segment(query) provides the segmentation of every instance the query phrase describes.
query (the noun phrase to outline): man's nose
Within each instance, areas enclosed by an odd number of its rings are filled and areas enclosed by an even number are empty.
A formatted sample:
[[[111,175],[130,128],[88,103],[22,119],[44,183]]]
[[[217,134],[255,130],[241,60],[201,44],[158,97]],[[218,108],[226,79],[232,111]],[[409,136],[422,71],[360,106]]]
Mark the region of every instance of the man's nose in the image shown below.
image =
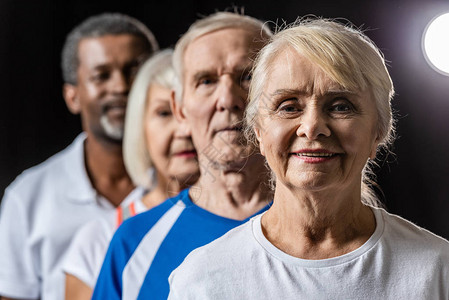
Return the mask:
[[[113,93],[124,94],[128,93],[130,88],[131,82],[130,77],[129,79],[127,75],[122,72],[117,71],[112,74],[110,82],[110,89]]]
[[[245,103],[247,95],[247,92],[242,89],[239,84],[236,83],[232,76],[225,74],[221,78],[219,83],[217,105],[217,110],[220,111],[226,110],[233,111],[243,111],[245,107]]]
[[[174,119],[174,116],[172,121],[174,130],[174,136],[175,138],[184,139],[190,139],[191,137],[191,133],[188,127],[186,126],[184,126]]]

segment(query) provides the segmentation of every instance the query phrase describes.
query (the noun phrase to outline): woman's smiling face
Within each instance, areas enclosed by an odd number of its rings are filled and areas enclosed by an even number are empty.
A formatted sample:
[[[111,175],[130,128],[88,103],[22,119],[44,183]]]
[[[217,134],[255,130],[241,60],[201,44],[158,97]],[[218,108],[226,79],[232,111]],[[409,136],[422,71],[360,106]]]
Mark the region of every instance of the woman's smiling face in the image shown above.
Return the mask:
[[[173,116],[170,105],[171,90],[156,84],[151,84],[148,90],[145,120],[145,132],[147,147],[150,156],[154,166],[158,174],[158,179],[163,178],[167,181],[174,179],[181,183],[186,183],[193,184],[198,176],[199,170],[196,151],[191,140],[190,135],[185,132]]]
[[[314,191],[332,188],[342,189],[350,187],[360,188],[362,171],[369,157],[374,158],[378,143],[377,125],[378,119],[375,103],[369,90],[348,91],[332,80],[315,64],[290,48],[286,48],[274,59],[268,71],[268,78],[263,93],[266,97],[259,99],[257,120],[255,129],[262,153],[276,176],[276,181],[288,187]]]

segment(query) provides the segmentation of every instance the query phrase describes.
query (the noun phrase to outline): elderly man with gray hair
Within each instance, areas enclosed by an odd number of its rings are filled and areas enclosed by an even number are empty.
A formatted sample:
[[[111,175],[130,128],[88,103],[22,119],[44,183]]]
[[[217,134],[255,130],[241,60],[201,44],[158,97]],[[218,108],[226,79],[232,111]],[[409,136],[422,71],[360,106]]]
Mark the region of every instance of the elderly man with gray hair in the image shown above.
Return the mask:
[[[37,166],[25,171],[6,190],[2,205],[0,222],[0,299],[36,299],[59,300],[64,298],[64,276],[61,265],[70,242],[78,228],[94,218],[115,218],[115,207],[127,204],[129,199],[138,196],[124,166],[122,155],[122,142],[125,112],[129,90],[135,74],[141,63],[158,48],[154,35],[140,22],[123,14],[101,14],[87,19],[74,29],[68,36],[62,52],[62,68],[65,82],[63,92],[67,106],[72,113],[81,115],[83,131],[69,147]]]
[[[195,22],[175,46],[174,64],[180,84],[174,93],[172,101],[177,118],[191,135],[198,154],[201,176],[193,186],[149,211],[136,216],[123,223],[112,239],[94,291],[93,299],[166,299],[169,293],[168,276],[192,250],[210,242],[259,213],[268,209],[272,195],[267,184],[268,174],[263,158],[257,150],[243,138],[242,123],[250,79],[249,73],[254,57],[272,32],[259,20],[234,13],[220,12]]]

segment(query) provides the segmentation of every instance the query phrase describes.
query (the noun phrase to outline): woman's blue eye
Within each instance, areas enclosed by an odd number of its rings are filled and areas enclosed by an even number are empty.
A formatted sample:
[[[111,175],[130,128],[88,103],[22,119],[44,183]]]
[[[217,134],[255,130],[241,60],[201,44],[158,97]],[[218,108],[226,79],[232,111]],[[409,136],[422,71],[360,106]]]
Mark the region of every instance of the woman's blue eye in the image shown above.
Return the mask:
[[[292,105],[285,105],[287,106],[283,106],[281,109],[286,112],[293,112],[297,110],[296,107],[295,107]]]
[[[330,111],[339,113],[350,112],[354,111],[354,107],[350,101],[345,98],[341,98],[339,97],[338,99],[334,99],[333,103],[331,103],[329,109]]]
[[[279,105],[278,110],[279,111],[283,113],[293,113],[299,111],[300,109],[297,102],[296,103],[296,99],[288,99]]]
[[[242,76],[241,80],[244,81],[251,81],[252,77],[252,75],[250,74],[246,74]]]
[[[350,111],[351,109],[351,107],[349,105],[345,104],[337,104],[339,105],[334,105],[332,108],[332,110],[340,112]]]

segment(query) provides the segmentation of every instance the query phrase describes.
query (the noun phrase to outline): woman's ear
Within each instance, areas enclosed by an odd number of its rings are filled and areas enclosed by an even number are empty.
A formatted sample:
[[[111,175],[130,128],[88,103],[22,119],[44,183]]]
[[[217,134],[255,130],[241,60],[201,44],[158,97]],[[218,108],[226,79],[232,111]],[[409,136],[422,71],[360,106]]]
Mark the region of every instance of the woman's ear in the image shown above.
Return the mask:
[[[370,159],[373,160],[376,158],[377,148],[378,144],[375,144],[375,145],[371,151],[371,152],[369,156]]]
[[[380,134],[378,133],[376,138],[374,142],[373,143],[371,151],[369,157],[370,159],[374,160],[376,157],[378,147],[381,141]]]
[[[81,106],[80,101],[78,95],[77,88],[76,86],[71,84],[65,83],[63,86],[63,96],[67,106],[70,112],[74,114],[79,114],[81,111]]]
[[[256,138],[259,144],[260,153],[264,156],[265,156],[265,151],[264,149],[262,137],[260,128],[256,127],[253,128],[255,129],[253,129],[255,133]]]

